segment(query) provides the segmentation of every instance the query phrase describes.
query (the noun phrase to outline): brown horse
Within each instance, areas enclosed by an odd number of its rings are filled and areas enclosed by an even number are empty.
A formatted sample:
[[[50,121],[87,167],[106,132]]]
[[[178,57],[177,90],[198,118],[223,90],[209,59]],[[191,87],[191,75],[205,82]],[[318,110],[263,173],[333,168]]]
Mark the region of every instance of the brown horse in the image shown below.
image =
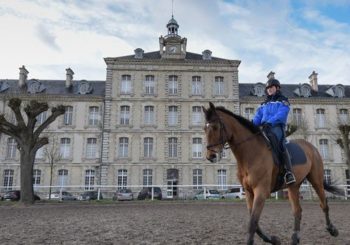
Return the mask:
[[[237,172],[238,178],[246,192],[246,201],[250,216],[248,227],[248,233],[247,244],[254,244],[254,237],[255,231],[266,243],[276,244],[280,244],[280,239],[276,236],[271,236],[264,233],[259,226],[258,222],[264,206],[265,200],[269,197],[276,184],[279,169],[274,163],[271,151],[263,137],[259,128],[246,119],[227,110],[223,107],[216,107],[210,102],[210,109],[203,108],[206,119],[205,132],[207,140],[207,151],[206,156],[209,161],[214,162],[220,160],[220,156],[223,149],[228,145],[231,149],[237,160]],[[299,234],[302,210],[299,201],[299,189],[304,179],[307,179],[312,185],[319,197],[320,201],[320,205],[325,215],[326,221],[327,229],[332,236],[337,236],[338,232],[329,219],[329,209],[325,193],[326,190],[335,194],[344,195],[342,191],[334,186],[329,185],[324,182],[323,177],[324,172],[322,159],[316,148],[311,144],[304,140],[293,140],[304,150],[306,157],[306,163],[293,166],[293,171],[296,178],[296,182],[288,187],[288,193],[294,216],[294,231],[291,238],[293,244],[299,244],[300,236]],[[280,188],[286,188],[285,185]]]

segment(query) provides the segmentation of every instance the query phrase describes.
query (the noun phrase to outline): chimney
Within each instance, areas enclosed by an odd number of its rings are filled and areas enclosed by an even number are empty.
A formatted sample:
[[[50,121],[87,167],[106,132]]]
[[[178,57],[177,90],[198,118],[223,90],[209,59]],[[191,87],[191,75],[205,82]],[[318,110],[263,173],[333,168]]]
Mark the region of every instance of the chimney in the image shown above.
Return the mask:
[[[270,72],[267,76],[268,80],[273,79],[275,79],[274,75],[276,74],[272,71],[270,71]]]
[[[19,77],[19,84],[18,82],[19,87],[21,87],[25,86],[27,79],[27,74],[29,73],[25,67],[24,65],[18,69],[20,70]]]
[[[65,84],[66,88],[70,88],[72,85],[73,78],[74,72],[69,68],[67,68],[66,71],[66,82]]]
[[[311,86],[314,91],[318,91],[318,86],[317,75],[318,75],[314,70],[311,75],[309,77],[309,81]]]

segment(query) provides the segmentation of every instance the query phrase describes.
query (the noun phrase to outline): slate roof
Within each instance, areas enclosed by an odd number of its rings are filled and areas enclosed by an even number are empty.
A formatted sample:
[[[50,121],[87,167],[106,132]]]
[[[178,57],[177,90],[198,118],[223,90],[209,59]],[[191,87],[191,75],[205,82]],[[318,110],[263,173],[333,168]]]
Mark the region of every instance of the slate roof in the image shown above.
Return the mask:
[[[105,93],[105,81],[88,81],[92,86],[93,88],[91,93],[84,95],[78,94],[78,86],[80,81],[73,81],[73,85],[70,89],[66,89],[65,84],[65,80],[43,80],[37,79],[47,88],[42,92],[36,94],[55,95],[80,96],[99,96],[104,97]],[[0,79],[0,84],[6,82],[9,84],[9,88],[7,90],[0,92],[0,97],[2,93],[3,94],[11,94],[24,93],[28,94],[26,88],[22,89],[18,87],[18,80],[14,79]],[[35,79],[30,79],[26,82],[30,82]],[[84,81],[86,80],[81,80]]]
[[[148,60],[160,60],[161,58],[160,52],[158,51],[155,51],[151,52],[143,53],[143,58],[141,59],[137,58],[136,59],[134,54],[125,56],[115,57],[114,59],[119,60],[133,60],[137,61]],[[213,62],[211,61],[218,62],[228,62],[232,60],[220,58],[214,57],[213,56],[211,60],[203,60],[203,58],[202,54],[199,54],[190,52],[186,52],[185,60],[192,61]],[[176,61],[176,59],[168,59],[171,61]],[[179,61],[183,62],[182,58],[181,60],[180,58]],[[109,57],[111,58],[113,59],[113,57]]]
[[[332,85],[318,85],[318,92],[311,90],[311,97],[306,98],[308,99],[318,99],[335,98],[330,95],[326,93],[327,90],[335,85],[336,84]],[[253,98],[261,98],[263,97],[258,97],[252,94],[251,92],[256,84],[252,83],[240,83],[239,86],[239,97],[242,98],[252,97]],[[300,84],[282,84],[282,91],[284,95],[290,99],[304,98],[299,96],[294,93],[295,90],[300,87]],[[345,90],[345,98],[350,98],[350,86],[344,86]]]

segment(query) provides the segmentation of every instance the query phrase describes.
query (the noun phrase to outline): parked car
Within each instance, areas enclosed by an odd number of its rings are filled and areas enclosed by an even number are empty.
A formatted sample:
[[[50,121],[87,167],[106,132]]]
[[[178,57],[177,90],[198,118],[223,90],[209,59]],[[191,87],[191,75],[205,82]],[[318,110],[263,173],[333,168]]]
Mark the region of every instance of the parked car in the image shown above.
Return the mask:
[[[139,193],[137,198],[138,200],[151,199],[152,197],[152,187],[144,187]],[[153,187],[153,198],[156,199],[161,200],[162,198],[162,192],[160,188],[161,187]]]
[[[205,197],[204,194],[204,190],[199,191],[194,197],[195,200],[208,199],[220,199],[221,197],[220,192],[216,190],[212,189],[206,189]]]
[[[114,200],[122,201],[133,200],[133,194],[131,190],[129,189],[121,189],[116,191],[113,197],[113,201]]]
[[[98,191],[87,191],[83,193],[77,198],[80,200],[97,200],[98,198]],[[103,199],[102,193],[100,193],[100,195],[99,199]]]
[[[243,187],[235,187],[227,190],[222,194],[222,198],[225,199],[244,199],[245,197],[245,192]]]
[[[2,198],[2,200],[19,201],[20,199],[21,194],[20,190],[9,190],[11,191],[7,191]],[[40,197],[36,194],[34,194],[34,200],[40,200]]]
[[[62,200],[77,200],[77,198],[71,194],[72,193],[66,191],[62,191]],[[60,191],[55,191],[57,192],[52,192],[51,195],[51,200],[61,200],[61,195]]]

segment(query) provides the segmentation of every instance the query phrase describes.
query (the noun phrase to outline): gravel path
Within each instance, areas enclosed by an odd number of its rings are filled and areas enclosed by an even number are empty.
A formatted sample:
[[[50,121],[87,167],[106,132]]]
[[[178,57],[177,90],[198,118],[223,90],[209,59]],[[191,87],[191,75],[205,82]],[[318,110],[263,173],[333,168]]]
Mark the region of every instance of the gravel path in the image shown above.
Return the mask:
[[[213,202],[199,201],[195,202],[169,201],[143,202],[134,201],[108,204],[94,204],[74,202],[68,203],[39,203],[30,207],[20,207],[16,205],[0,205],[0,244],[62,244],[66,245],[77,244],[142,244],[146,245],[153,244],[245,244],[246,230],[248,218],[245,202]],[[326,233],[324,216],[317,202],[304,202],[302,203],[303,211],[303,216],[301,232],[301,244],[318,244],[350,245],[350,202],[329,202],[331,219],[339,231],[339,236],[335,238]],[[283,244],[289,244],[289,239],[292,233],[293,219],[289,202],[267,202],[260,222],[261,228],[268,233],[278,235]],[[256,244],[264,244],[256,235]]]

